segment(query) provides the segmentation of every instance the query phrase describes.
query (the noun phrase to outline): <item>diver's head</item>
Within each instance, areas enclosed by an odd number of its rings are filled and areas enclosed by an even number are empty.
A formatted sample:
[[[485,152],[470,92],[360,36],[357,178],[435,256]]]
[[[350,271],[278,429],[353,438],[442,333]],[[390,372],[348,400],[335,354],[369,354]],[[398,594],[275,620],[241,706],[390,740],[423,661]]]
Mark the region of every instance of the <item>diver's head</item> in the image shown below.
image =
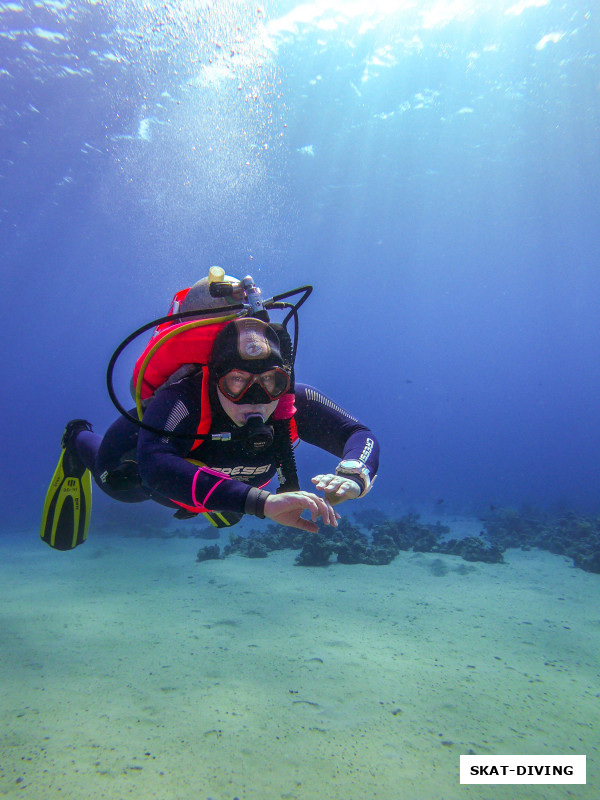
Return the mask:
[[[245,425],[251,417],[260,416],[264,422],[272,415],[280,399],[290,387],[290,374],[285,368],[277,334],[271,326],[261,320],[248,316],[231,322],[220,331],[214,342],[209,363],[210,376],[223,410],[237,426]]]

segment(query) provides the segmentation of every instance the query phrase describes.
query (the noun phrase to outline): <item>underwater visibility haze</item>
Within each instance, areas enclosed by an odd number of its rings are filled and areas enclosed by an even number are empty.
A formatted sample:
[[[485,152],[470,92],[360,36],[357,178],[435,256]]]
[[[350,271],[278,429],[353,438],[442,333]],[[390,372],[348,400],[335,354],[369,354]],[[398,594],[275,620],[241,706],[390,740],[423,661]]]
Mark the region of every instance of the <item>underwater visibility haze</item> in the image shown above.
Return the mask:
[[[194,283],[214,263],[239,276],[250,273],[269,295],[308,282],[316,291],[303,312],[297,374],[351,409],[377,432],[382,442],[382,467],[373,501],[380,505],[446,502],[454,510],[476,510],[490,503],[597,507],[600,371],[597,319],[600,273],[598,10],[592,4],[543,0],[508,2],[272,2],[50,2],[0,4],[1,213],[0,228],[5,319],[13,321],[2,345],[6,379],[2,413],[5,453],[10,454],[2,489],[5,521],[33,523],[61,428],[70,417],[85,416],[101,431],[115,418],[104,387],[104,366],[117,343],[137,325],[165,313],[174,291]],[[127,394],[127,369],[120,382]]]

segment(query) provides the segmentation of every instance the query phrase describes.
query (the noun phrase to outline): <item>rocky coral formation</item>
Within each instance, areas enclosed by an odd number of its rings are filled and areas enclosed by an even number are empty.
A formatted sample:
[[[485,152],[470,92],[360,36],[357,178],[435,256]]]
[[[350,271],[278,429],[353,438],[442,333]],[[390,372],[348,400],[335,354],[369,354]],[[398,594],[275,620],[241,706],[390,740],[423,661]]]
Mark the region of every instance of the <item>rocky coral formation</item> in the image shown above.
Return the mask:
[[[565,511],[552,514],[531,509],[497,508],[483,518],[483,530],[480,535],[457,539],[449,538],[450,529],[439,522],[433,525],[421,523],[417,514],[409,514],[397,519],[387,519],[380,511],[376,515],[354,514],[363,528],[343,517],[336,529],[320,526],[318,534],[309,534],[298,530],[272,524],[260,531],[252,530],[248,537],[230,534],[230,543],[221,554],[218,545],[201,548],[197,561],[224,557],[235,552],[250,558],[265,558],[271,551],[285,549],[300,550],[295,563],[302,566],[326,566],[335,557],[339,564],[387,565],[402,551],[409,551],[454,555],[471,562],[504,563],[503,552],[508,548],[538,548],[571,558],[575,567],[600,574],[600,517],[582,515],[572,511]]]
[[[526,508],[519,511],[509,508],[498,508],[483,519],[485,533],[490,542],[501,548],[516,547],[527,550],[535,547],[572,558],[574,566],[590,572],[600,573],[600,517],[582,515],[572,511],[557,512],[552,514]]]
[[[444,543],[438,551],[443,553],[461,556],[464,560],[473,562],[500,563],[504,563],[503,552],[503,548],[494,544],[490,545],[483,538],[471,536],[458,540],[453,539]]]
[[[248,537],[230,535],[230,545],[224,548],[223,557],[235,553],[251,558],[264,557],[271,551],[285,549],[300,550],[295,563],[301,566],[326,566],[335,554],[338,563],[352,564],[384,565],[389,563],[402,551],[431,552],[457,555],[469,561],[503,562],[502,552],[500,548],[476,537],[460,540],[445,540],[451,529],[438,523],[431,525],[421,523],[417,514],[410,514],[396,520],[389,520],[380,515],[372,527],[370,537],[346,518],[341,519],[337,529],[320,526],[318,534],[312,534],[273,524],[268,525],[265,530],[251,531]],[[204,548],[199,551],[198,560],[222,557],[212,548]]]
[[[196,560],[198,562],[202,562],[208,560],[213,560],[221,558],[219,545],[212,545],[199,549]]]

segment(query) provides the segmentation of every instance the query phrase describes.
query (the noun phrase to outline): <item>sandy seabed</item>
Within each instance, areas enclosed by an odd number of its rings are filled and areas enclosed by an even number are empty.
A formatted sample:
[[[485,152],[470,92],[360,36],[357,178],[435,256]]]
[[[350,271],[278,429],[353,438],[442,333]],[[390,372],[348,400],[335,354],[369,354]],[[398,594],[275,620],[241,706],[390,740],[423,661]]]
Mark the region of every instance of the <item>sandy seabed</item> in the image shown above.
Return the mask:
[[[403,552],[390,566],[294,567],[295,552],[283,551],[255,561],[238,556],[196,564],[199,540],[93,536],[73,553],[53,552],[28,531],[19,538],[0,538],[1,631],[0,797],[72,800],[138,798],[142,800],[454,800],[538,800],[600,797],[600,577],[573,568],[567,559],[538,551],[507,551],[505,565],[470,564],[456,557]],[[587,754],[587,785],[459,785],[459,754]]]

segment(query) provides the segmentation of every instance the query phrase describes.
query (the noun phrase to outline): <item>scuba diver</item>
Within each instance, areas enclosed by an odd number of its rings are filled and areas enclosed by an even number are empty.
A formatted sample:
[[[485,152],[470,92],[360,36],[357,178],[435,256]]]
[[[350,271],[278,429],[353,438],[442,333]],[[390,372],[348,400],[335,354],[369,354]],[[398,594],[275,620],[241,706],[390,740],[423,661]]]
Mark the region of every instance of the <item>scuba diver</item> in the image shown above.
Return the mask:
[[[175,295],[168,315],[145,325],[126,339],[112,356],[107,377],[109,393],[121,415],[102,437],[93,432],[91,424],[81,418],[68,423],[63,435],[61,456],[45,500],[40,537],[55,549],[69,550],[86,540],[91,510],[91,478],[110,498],[131,504],[151,500],[176,510],[175,517],[182,519],[202,515],[216,527],[232,526],[246,514],[310,532],[318,531],[317,520],[335,527],[340,517],[333,506],[348,500],[364,497],[371,488],[378,468],[379,446],[372,431],[315,388],[295,382],[294,367],[298,330],[297,310],[313,289],[308,286],[264,301],[250,275],[240,281],[225,275],[223,268],[210,267],[209,276]],[[131,413],[118,402],[111,382],[114,365],[126,345],[154,326],[154,334],[136,364],[131,387],[137,406]],[[299,440],[315,445],[341,459],[334,472],[324,472],[311,478],[317,493],[300,490],[293,449]],[[270,322],[269,310],[291,309],[283,323]],[[280,487],[275,493],[264,488],[277,474]],[[292,316],[295,323],[294,342],[285,326]],[[294,305],[284,301],[302,291],[304,297]]]

